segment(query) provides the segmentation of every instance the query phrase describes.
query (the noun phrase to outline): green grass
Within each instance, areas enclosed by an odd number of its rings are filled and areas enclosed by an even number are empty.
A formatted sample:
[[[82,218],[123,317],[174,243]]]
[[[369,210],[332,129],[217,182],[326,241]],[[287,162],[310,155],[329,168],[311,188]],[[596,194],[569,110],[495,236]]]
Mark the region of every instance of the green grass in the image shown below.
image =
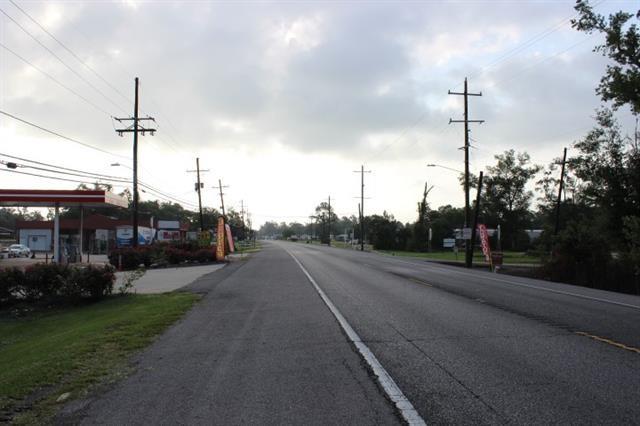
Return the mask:
[[[258,252],[262,249],[262,246],[260,242],[256,242],[255,245],[251,242],[252,243],[247,243],[241,242],[243,243],[236,243],[235,247],[236,251],[236,253],[241,254],[248,254]]]
[[[425,258],[437,260],[456,261],[464,261],[464,251],[460,251],[457,256],[457,260],[455,253],[448,251],[432,252],[428,253],[420,252],[396,251],[388,250],[379,250],[379,252],[396,256]],[[540,257],[530,256],[523,252],[507,252],[503,252],[503,264],[537,264],[541,263]],[[485,261],[484,255],[480,252],[474,250],[474,263]]]
[[[61,308],[46,312],[34,313],[25,318],[13,318],[3,311],[0,323],[0,422],[11,416],[16,423],[41,423],[54,414],[57,406],[56,400],[62,393],[71,392],[71,399],[85,395],[91,386],[104,381],[116,380],[127,373],[128,366],[127,359],[129,354],[146,346],[164,329],[182,316],[199,297],[188,293],[168,293],[157,295],[138,295],[114,296],[93,304],[76,307]]]

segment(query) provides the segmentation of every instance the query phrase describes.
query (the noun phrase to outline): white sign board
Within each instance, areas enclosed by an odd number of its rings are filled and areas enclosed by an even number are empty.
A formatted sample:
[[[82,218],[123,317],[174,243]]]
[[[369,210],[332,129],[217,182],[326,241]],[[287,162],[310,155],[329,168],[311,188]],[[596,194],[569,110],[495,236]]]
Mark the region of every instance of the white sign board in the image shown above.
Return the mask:
[[[465,240],[471,240],[472,236],[472,228],[463,228],[463,235],[462,239]]]
[[[159,229],[163,229],[170,230],[170,229],[174,230],[178,230],[180,229],[180,225],[179,221],[163,220],[159,220],[157,224],[157,228]]]
[[[455,246],[455,239],[453,238],[447,238],[443,239],[442,247],[444,248],[451,248]]]

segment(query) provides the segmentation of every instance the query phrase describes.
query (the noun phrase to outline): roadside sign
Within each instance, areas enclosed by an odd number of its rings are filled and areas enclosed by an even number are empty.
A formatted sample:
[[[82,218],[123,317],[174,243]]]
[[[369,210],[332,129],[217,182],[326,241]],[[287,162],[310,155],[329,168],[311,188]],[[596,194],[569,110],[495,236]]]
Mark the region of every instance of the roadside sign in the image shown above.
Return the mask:
[[[444,248],[451,248],[455,246],[455,239],[453,238],[447,238],[443,239],[442,247]]]
[[[468,227],[464,228],[463,229],[463,240],[471,240],[472,236],[472,229]]]
[[[480,235],[482,250],[486,260],[491,264],[492,259],[490,245],[489,238],[486,226],[483,224],[478,224],[478,228]]]

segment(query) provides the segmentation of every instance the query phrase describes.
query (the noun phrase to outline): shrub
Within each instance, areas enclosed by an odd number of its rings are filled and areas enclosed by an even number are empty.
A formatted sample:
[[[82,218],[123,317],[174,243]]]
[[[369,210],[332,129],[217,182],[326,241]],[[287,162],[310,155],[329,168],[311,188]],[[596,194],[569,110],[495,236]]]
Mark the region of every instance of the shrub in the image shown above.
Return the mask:
[[[57,295],[60,288],[71,272],[70,268],[66,265],[54,264],[36,264],[25,268],[23,286],[26,299],[31,300],[37,300],[43,298],[52,298]]]
[[[149,247],[144,246],[139,248],[128,247],[116,249],[109,254],[109,262],[116,267],[120,267],[120,259],[122,263],[122,268],[126,270],[137,269],[142,263],[146,267],[151,266],[152,260],[151,251]]]
[[[189,258],[189,253],[185,250],[180,249],[171,247],[169,247],[164,251],[167,261],[171,264],[178,264],[190,259]]]
[[[194,252],[192,256],[192,260],[200,263],[209,262],[215,261],[215,250],[209,249],[201,249],[195,252]]]
[[[24,273],[21,269],[14,267],[10,268],[0,269],[0,304],[11,303],[17,296],[21,289],[20,287],[24,280]]]
[[[109,265],[102,267],[98,267],[91,264],[83,268],[74,268],[72,273],[68,278],[67,283],[72,283],[74,289],[78,288],[80,296],[88,297],[92,299],[99,299],[112,293],[115,279],[115,269]]]
[[[0,303],[4,305],[19,301],[30,302],[43,301],[47,302],[58,301],[76,301],[82,298],[99,299],[112,293],[115,280],[114,268],[110,265],[100,266],[89,265],[85,266],[70,266],[54,264],[37,264],[27,268],[24,272],[17,268],[0,270]]]

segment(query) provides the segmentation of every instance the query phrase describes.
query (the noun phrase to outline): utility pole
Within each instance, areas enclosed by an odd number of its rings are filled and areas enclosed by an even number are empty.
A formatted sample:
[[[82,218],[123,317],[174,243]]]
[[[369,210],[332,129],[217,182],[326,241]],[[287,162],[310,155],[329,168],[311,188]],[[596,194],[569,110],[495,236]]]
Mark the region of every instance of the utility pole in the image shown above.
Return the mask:
[[[143,137],[147,131],[153,136],[156,130],[152,128],[144,128],[138,123],[141,121],[155,121],[153,117],[139,118],[138,114],[139,108],[139,78],[135,77],[135,84],[134,116],[129,118],[115,118],[119,123],[131,121],[134,122],[126,128],[116,129],[117,134],[122,137],[126,133],[133,133],[133,181],[132,220],[133,230],[132,243],[133,247],[138,247],[138,206],[139,202],[138,183],[138,133],[142,133]]]
[[[364,239],[365,235],[364,214],[364,173],[371,173],[371,170],[365,171],[363,164],[360,171],[354,171],[354,173],[361,173],[361,201],[359,209],[360,217],[360,224],[361,230],[360,234],[361,246],[361,251],[364,251]]]
[[[465,222],[464,227],[468,228],[471,221],[470,213],[469,194],[469,123],[483,123],[485,120],[470,120],[468,112],[468,96],[482,96],[482,93],[469,93],[468,90],[467,78],[464,79],[464,92],[456,92],[448,91],[448,95],[460,95],[464,96],[464,120],[449,120],[449,124],[454,123],[464,123],[465,140],[464,144],[465,162],[464,184],[465,196]],[[465,261],[466,267],[471,268],[471,244],[473,244],[470,240],[466,240],[465,253]]]
[[[328,246],[331,246],[331,198],[329,195],[328,200]]]
[[[196,172],[197,176],[197,181],[195,184],[195,190],[197,191],[198,195],[199,212],[200,230],[201,232],[204,231],[204,225],[202,205],[201,194],[201,190],[204,185],[200,179],[200,172],[207,172],[210,170],[200,170],[199,162],[199,158],[196,158],[196,170],[187,170],[187,172]]]
[[[561,197],[563,189],[563,183],[565,171],[566,158],[567,154],[567,149],[565,146],[564,150],[563,159],[561,167],[561,172],[559,186],[559,190],[557,199],[555,223],[554,236],[558,236],[557,235],[559,231],[560,221],[560,213]]]
[[[246,240],[245,220],[245,214],[244,203],[242,199],[241,202],[241,212],[242,230],[244,239]]]
[[[221,202],[221,208],[223,217],[226,223],[226,214],[225,210],[224,201],[223,194],[224,196],[223,189],[224,188],[228,188],[228,186],[223,186],[220,178],[219,181],[219,186],[217,187],[212,187],[215,189],[219,189],[219,193]]]
[[[483,173],[481,170],[479,174],[477,192],[475,210],[473,228],[472,228],[471,251],[471,259],[473,259],[473,252],[476,235],[478,223],[480,207],[481,192],[482,186],[483,177]]]

